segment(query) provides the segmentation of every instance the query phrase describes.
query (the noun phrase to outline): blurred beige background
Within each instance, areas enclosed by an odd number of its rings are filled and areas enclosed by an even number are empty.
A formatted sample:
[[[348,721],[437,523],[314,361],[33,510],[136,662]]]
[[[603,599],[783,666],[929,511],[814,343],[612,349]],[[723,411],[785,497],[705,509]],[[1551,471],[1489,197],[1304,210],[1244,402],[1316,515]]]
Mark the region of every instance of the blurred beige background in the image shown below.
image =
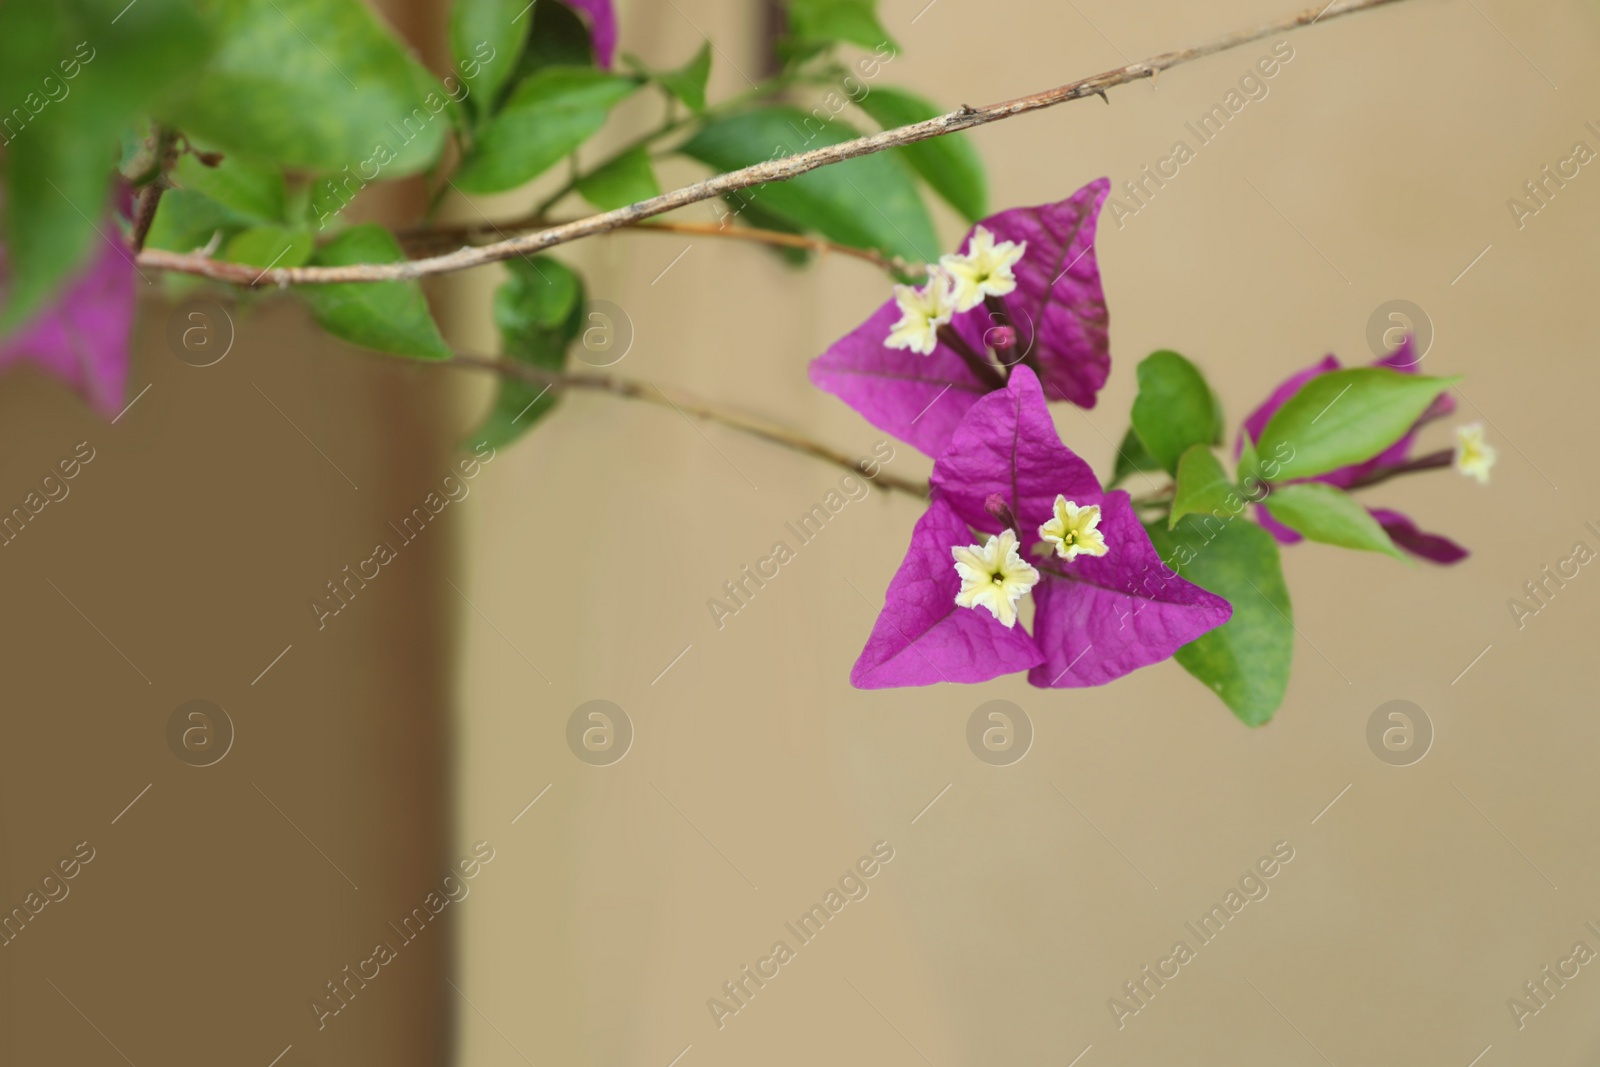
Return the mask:
[[[1120,229],[1106,216],[1097,244],[1112,314],[1113,378],[1096,410],[1056,409],[1064,440],[1106,473],[1133,394],[1133,366],[1153,348],[1175,347],[1205,366],[1235,423],[1279,380],[1328,352],[1365,362],[1372,312],[1395,298],[1419,304],[1436,332],[1425,370],[1467,375],[1459,421],[1483,419],[1502,457],[1488,490],[1448,473],[1389,484],[1371,496],[1472,547],[1472,559],[1448,570],[1302,545],[1284,553],[1298,627],[1295,678],[1274,724],[1251,732],[1173,663],[1101,689],[1045,693],[1021,681],[861,694],[846,681],[920,508],[880,493],[850,506],[720,631],[705,604],[838,481],[840,471],[660,408],[580,394],[488,466],[408,568],[312,641],[303,601],[444,475],[485,387],[318,343],[293,307],[264,308],[209,378],[170,358],[154,308],[133,380],[157,387],[110,429],[29,376],[0,381],[8,500],[86,434],[108,443],[44,534],[0,571],[10,604],[7,774],[0,777],[8,902],[83,837],[108,843],[61,904],[0,957],[13,1062],[117,1063],[283,1062],[507,1065],[960,1064],[1585,1064],[1600,1053],[1600,981],[1586,965],[1520,1031],[1505,1003],[1600,928],[1592,704],[1600,597],[1585,569],[1519,632],[1506,602],[1600,523],[1600,481],[1586,447],[1600,372],[1592,365],[1600,180],[1586,168],[1520,230],[1505,203],[1600,124],[1600,9],[1586,1],[1410,0],[1288,36],[1295,57],[1217,139]],[[630,234],[563,251],[631,321],[636,341],[614,371],[788,423],[864,455],[883,436],[805,381],[806,362],[884,299],[882,275],[839,257],[797,274],[744,244]],[[883,76],[952,105],[1000,100],[1288,13],[1281,0],[1196,5],[882,0],[883,22],[906,49]],[[1272,38],[1092,100],[978,130],[998,207],[1057,199],[1103,173],[1119,187],[1170,149],[1274,44]],[[623,3],[623,47],[662,67],[715,40],[714,95],[737,92],[757,66],[763,11],[728,0]],[[484,840],[496,850],[422,956],[411,947],[321,1033],[304,1003]],[[212,769],[182,767],[159,733],[176,703],[197,695],[235,711],[239,749]],[[1437,734],[1420,763],[1393,768],[1368,750],[1367,719],[1392,698],[1420,704]],[[992,698],[1019,703],[1036,733],[1022,761],[995,768],[968,750],[967,719]],[[621,706],[635,734],[621,761],[592,767],[567,746],[568,717],[596,698]],[[1294,857],[1212,945],[1187,929],[1281,841]],[[894,857],[809,945],[786,931],[879,841]],[[448,327],[464,346],[487,346],[488,274],[440,287]],[[1198,953],[1120,1030],[1106,1004],[1182,939]],[[782,938],[797,954],[720,1028],[706,1004]],[[352,488],[250,388],[258,382],[362,488]],[[42,579],[47,575],[151,677],[148,687]],[[890,470],[921,477],[929,462],[900,445]],[[155,788],[113,827],[105,822],[152,778]],[[247,682],[290,640],[296,647],[255,687]]]

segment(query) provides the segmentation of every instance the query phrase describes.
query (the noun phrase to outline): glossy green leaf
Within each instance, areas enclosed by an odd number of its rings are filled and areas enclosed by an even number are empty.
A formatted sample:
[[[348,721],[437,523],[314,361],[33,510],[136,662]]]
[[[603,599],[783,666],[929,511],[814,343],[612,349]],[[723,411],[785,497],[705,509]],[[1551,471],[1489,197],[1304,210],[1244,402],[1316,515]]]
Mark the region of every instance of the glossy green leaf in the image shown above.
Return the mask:
[[[1312,379],[1272,416],[1256,445],[1263,457],[1274,457],[1281,464],[1277,478],[1285,481],[1313,476],[1372,458],[1403,436],[1442,391],[1462,379],[1412,375],[1385,368],[1359,368],[1330,372]]]
[[[569,346],[583,329],[584,294],[581,279],[561,262],[543,255],[527,260],[507,260],[508,278],[497,291],[494,300],[494,318],[501,335],[503,356],[555,374],[564,370]],[[516,440],[553,409],[560,395],[546,387],[503,376],[492,409],[469,441],[475,445],[486,443],[498,448]]]
[[[356,345],[387,353],[425,359],[448,359],[453,354],[437,329],[418,281],[412,280],[301,286],[297,291],[310,307],[317,322],[329,333]],[[406,258],[394,236],[381,225],[369,224],[351,228],[323,247],[312,257],[313,264],[325,266],[396,262]]]
[[[286,185],[282,172],[272,164],[252,161],[239,155],[227,155],[214,167],[202,163],[195,155],[186,153],[180,157],[171,175],[176,187],[203,195],[237,215],[266,223],[286,221]]]
[[[113,0],[9,0],[0,3],[0,108],[0,139],[4,169],[3,238],[10,267],[10,285],[0,317],[1,335],[31,316],[88,257],[109,225],[107,214],[111,176],[119,158],[121,133],[155,96],[207,58],[210,37],[186,0],[145,0],[133,8]]]
[[[903,162],[884,152],[818,169],[784,182],[769,183],[743,192],[743,196],[766,210],[851,247],[876,249],[917,263],[937,260],[940,244],[910,171]],[[720,171],[731,171],[762,161],[856,138],[860,132],[839,120],[825,123],[806,112],[785,105],[759,108],[709,123],[680,151]]]
[[[1179,461],[1176,474],[1176,490],[1168,526],[1173,526],[1186,515],[1199,514],[1236,515],[1243,507],[1243,501],[1234,482],[1208,445],[1196,444],[1185,451]]]
[[[489,114],[500,91],[515,70],[522,53],[532,20],[529,0],[454,0],[450,15],[449,30],[456,75],[470,87],[469,104],[478,114]]]
[[[162,103],[157,113],[185,132],[233,151],[247,152],[286,166],[328,171],[381,169],[386,179],[412,173],[432,164],[442,149],[450,123],[439,115],[450,104],[443,88],[410,55],[361,0],[195,0],[213,27],[220,46],[209,62],[184,61],[182,86]]]
[[[1176,651],[1175,660],[1216,694],[1246,726],[1259,726],[1269,721],[1282,702],[1288,683],[1295,637],[1289,593],[1282,575],[1278,545],[1268,532],[1240,516],[1220,525],[1215,519],[1187,518],[1171,531],[1159,522],[1146,527],[1160,555],[1180,576],[1228,600],[1234,610],[1229,622]]]
[[[676,70],[655,73],[654,78],[675,97],[697,115],[706,111],[706,90],[711,68],[711,45],[708,39],[688,63]]]
[[[976,222],[988,213],[986,172],[976,149],[966,134],[957,133],[937,137],[891,150],[903,157],[932,189],[969,221]],[[866,95],[855,103],[881,127],[887,129],[908,125],[938,116],[945,111],[924,99],[899,88],[869,87]]]
[[[1177,352],[1157,351],[1139,363],[1137,374],[1139,390],[1132,409],[1133,426],[1152,457],[1167,471],[1175,472],[1180,455],[1195,444],[1215,444],[1220,441],[1223,424],[1221,407],[1198,368]]]
[[[628,205],[660,194],[661,190],[654,173],[648,149],[642,145],[620,155],[577,182],[577,189],[591,204],[602,210],[610,210]]]
[[[1372,514],[1352,496],[1336,487],[1321,482],[1307,482],[1276,487],[1264,503],[1273,518],[1311,540],[1353,549],[1380,552],[1404,560],[1403,555]]]
[[[890,38],[877,17],[875,0],[787,0],[790,35],[799,42],[827,44],[846,42],[872,49],[884,44],[897,51],[898,47]]]
[[[515,188],[534,178],[570,154],[602,128],[612,107],[639,87],[638,79],[580,67],[552,67],[539,71],[517,85],[493,120],[486,126],[453,182],[460,190],[471,193],[489,193]]]
[[[1107,488],[1115,488],[1134,473],[1152,473],[1162,471],[1162,467],[1148,452],[1135,430],[1130,427],[1119,446],[1112,479]]]
[[[309,232],[276,225],[264,225],[243,230],[231,238],[224,247],[222,258],[228,261],[253,265],[264,269],[301,266],[308,262],[314,250],[314,240]]]

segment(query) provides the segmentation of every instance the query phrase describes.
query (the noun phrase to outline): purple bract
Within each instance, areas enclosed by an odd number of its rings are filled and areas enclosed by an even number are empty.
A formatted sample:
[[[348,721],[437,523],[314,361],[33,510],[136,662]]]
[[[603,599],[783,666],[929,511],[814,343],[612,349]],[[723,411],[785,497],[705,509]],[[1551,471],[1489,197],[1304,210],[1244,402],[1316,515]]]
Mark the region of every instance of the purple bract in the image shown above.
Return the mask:
[[[1038,376],[1046,399],[1092,407],[1109,373],[1108,315],[1094,245],[1098,215],[1110,183],[1102,177],[1059,203],[1001,211],[977,224],[962,243],[963,254],[944,257],[925,290],[905,288],[811,364],[812,383],[844,400],[874,425],[936,458],[943,451],[964,416],[985,394],[1004,387],[1010,369],[1024,365]],[[926,334],[922,347],[891,347],[909,306],[920,300],[932,303],[941,280],[954,282],[955,294],[947,315],[927,318],[938,332]],[[997,269],[980,293],[969,280],[987,264]]]
[[[1180,647],[1230,619],[1229,603],[1181,578],[1164,565],[1123,491],[1105,492],[1088,465],[1059,441],[1039,379],[1027,366],[1017,366],[1006,388],[976,399],[934,467],[931,506],[916,525],[905,560],[889,585],[885,606],[850,677],[855,687],[868,689],[950,682],[978,682],[1026,669],[1034,686],[1063,688],[1099,685],[1170,656]],[[956,606],[965,585],[952,553],[1012,531],[1036,574],[1033,633],[1005,623],[992,611]],[[1069,559],[1045,544],[1042,528],[1061,514],[1058,497],[1095,519],[1104,548]]]

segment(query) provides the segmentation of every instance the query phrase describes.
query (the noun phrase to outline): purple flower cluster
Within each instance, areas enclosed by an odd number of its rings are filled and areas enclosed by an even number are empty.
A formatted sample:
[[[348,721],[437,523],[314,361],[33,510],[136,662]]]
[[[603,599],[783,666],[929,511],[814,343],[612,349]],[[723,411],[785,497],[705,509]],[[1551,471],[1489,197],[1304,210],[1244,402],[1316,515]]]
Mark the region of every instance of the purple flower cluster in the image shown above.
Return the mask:
[[[1106,492],[1087,464],[1061,442],[1047,409],[1048,400],[1092,406],[1109,373],[1108,316],[1094,246],[1096,224],[1110,184],[1101,178],[1060,203],[1003,211],[974,226],[958,255],[944,257],[923,290],[903,290],[811,364],[811,381],[844,400],[873,424],[935,457],[930,506],[914,528],[906,558],[890,584],[883,609],[850,678],[859,689],[979,681],[1022,670],[1040,688],[1096,686],[1171,656],[1180,646],[1229,621],[1229,603],[1178,576],[1162,562],[1124,491]],[[1017,602],[1031,592],[1034,608],[1031,631],[1018,623]]]

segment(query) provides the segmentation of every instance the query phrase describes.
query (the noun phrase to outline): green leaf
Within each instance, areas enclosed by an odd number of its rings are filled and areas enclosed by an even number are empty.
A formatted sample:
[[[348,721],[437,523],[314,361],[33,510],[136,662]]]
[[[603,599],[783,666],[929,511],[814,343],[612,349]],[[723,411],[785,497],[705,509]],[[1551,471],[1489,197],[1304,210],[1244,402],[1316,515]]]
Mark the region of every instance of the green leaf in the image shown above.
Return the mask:
[[[882,26],[876,15],[876,0],[787,0],[790,34],[796,40],[803,43],[831,44],[837,42],[848,42],[870,49],[883,45],[899,50]]]
[[[706,109],[706,90],[711,67],[711,45],[708,39],[692,60],[678,69],[654,74],[654,79],[692,111],[697,114],[703,114]]]
[[[742,199],[759,203],[764,209],[851,247],[875,249],[916,262],[937,260],[940,244],[910,172],[902,161],[882,152],[818,169],[784,182],[769,183],[744,192]],[[757,108],[729,118],[712,121],[679,150],[720,171],[731,171],[776,157],[855,139],[860,133],[839,119],[825,124],[810,114],[785,105]]]
[[[531,75],[549,67],[571,66],[584,67],[594,66],[594,54],[589,28],[572,8],[563,3],[539,2],[534,5],[531,15],[534,21],[511,84],[517,84]]]
[[[1307,482],[1276,487],[1265,501],[1266,508],[1276,520],[1314,541],[1355,549],[1385,553],[1399,559],[1405,558],[1386,532],[1368,510],[1349,494],[1331,485],[1317,482]]]
[[[216,166],[207,166],[192,154],[181,155],[171,173],[175,186],[163,195],[145,243],[148,247],[187,252],[208,245],[219,233],[225,241],[245,229],[263,224],[280,225],[287,217],[287,197],[285,180],[278,167],[230,153]]]
[[[983,163],[970,139],[963,133],[942,136],[891,150],[904,158],[932,189],[969,221],[976,222],[987,214],[987,181]],[[920,122],[941,115],[943,111],[927,100],[898,88],[870,88],[864,97],[856,102],[881,128],[888,129]]]
[[[1169,521],[1169,529],[1186,515],[1224,512],[1230,516],[1236,515],[1243,508],[1243,501],[1233,481],[1208,445],[1195,444],[1184,452],[1177,466],[1175,496]]]
[[[241,215],[200,194],[181,189],[171,189],[163,195],[146,240],[146,247],[188,252],[208,246],[218,236],[224,240],[258,221]]]
[[[477,113],[485,115],[492,113],[494,100],[515,69],[521,56],[532,20],[528,0],[454,0],[450,16],[449,31],[457,75],[472,87],[468,97]]]
[[[582,67],[551,67],[539,71],[517,85],[501,109],[483,131],[453,182],[463,191],[473,193],[499,192],[519,186],[539,175],[572,152],[602,128],[612,107],[638,87],[639,80]]]
[[[1132,424],[1151,456],[1167,471],[1175,472],[1180,456],[1194,444],[1215,444],[1220,441],[1223,424],[1221,407],[1198,368],[1183,356],[1171,351],[1157,351],[1139,363],[1137,374],[1139,391],[1132,408]]]
[[[157,114],[190,135],[290,167],[334,171],[347,167],[370,181],[378,168],[389,178],[413,173],[431,164],[441,152],[450,123],[437,117],[451,102],[444,90],[411,56],[360,0],[197,0],[222,45],[208,63],[185,60],[182,87],[159,106]]]
[[[661,190],[654,174],[648,149],[641,145],[620,155],[593,172],[581,178],[576,184],[578,191],[593,205],[603,211],[625,206],[660,194]]]
[[[1255,492],[1250,483],[1253,480],[1259,483],[1267,480],[1260,469],[1262,465],[1258,451],[1247,430],[1240,434],[1240,454],[1236,470],[1237,482],[1248,492]]]
[[[450,359],[452,352],[435,325],[419,283],[411,280],[302,286],[297,292],[309,305],[317,322],[329,333],[358,346],[392,354],[427,359]],[[403,261],[405,255],[393,235],[381,225],[369,224],[351,228],[318,251],[312,258],[313,264],[326,266]]]
[[[295,267],[307,264],[314,249],[314,240],[310,232],[274,225],[266,225],[246,229],[232,237],[225,246],[222,258],[231,262],[243,263],[264,268]]]
[[[1295,638],[1289,594],[1282,575],[1278,546],[1272,536],[1256,524],[1239,517],[1221,526],[1191,516],[1170,531],[1158,522],[1146,528],[1161,557],[1182,577],[1229,601],[1234,610],[1229,622],[1177,650],[1176,661],[1220,697],[1243,723],[1255,727],[1268,722],[1282,702],[1287,687]]]
[[[502,339],[502,353],[508,358],[555,374],[564,370],[568,348],[583,327],[584,294],[581,279],[562,263],[544,255],[527,260],[507,260],[508,278],[495,293],[494,317]],[[559,397],[554,391],[509,377],[502,377],[494,405],[470,440],[474,443],[501,447],[516,440],[553,409]]]
[[[0,142],[4,142],[3,236],[12,276],[0,319],[0,335],[32,316],[90,255],[102,232],[113,238],[106,215],[111,176],[120,156],[121,132],[157,94],[206,59],[211,39],[185,0],[147,0],[130,9],[115,0],[0,1],[0,107]]]
[[[1460,377],[1440,378],[1407,374],[1385,368],[1359,368],[1332,372],[1310,379],[1269,421],[1256,445],[1263,457],[1263,468],[1273,480],[1291,480],[1309,477],[1370,459],[1401,438],[1442,391],[1459,381]]]
[[[1119,446],[1112,479],[1107,488],[1115,488],[1134,473],[1153,473],[1163,469],[1159,463],[1150,455],[1135,430],[1130,427]]]
[[[216,167],[207,166],[194,155],[186,153],[180,157],[171,175],[177,187],[206,197],[239,216],[262,222],[282,222],[286,220],[286,184],[281,171],[272,164],[252,161],[237,155],[226,155]]]

